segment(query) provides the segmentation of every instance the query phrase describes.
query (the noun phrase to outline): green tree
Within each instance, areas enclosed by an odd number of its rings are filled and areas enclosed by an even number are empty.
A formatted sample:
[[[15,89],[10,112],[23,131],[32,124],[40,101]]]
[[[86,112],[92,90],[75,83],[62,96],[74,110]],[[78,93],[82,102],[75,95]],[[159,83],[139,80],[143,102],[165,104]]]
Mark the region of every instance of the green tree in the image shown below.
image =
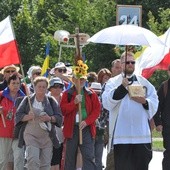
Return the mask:
[[[58,42],[54,40],[53,35],[56,30],[68,30],[71,34],[75,32],[75,28],[79,26],[80,32],[88,33],[91,36],[102,29],[111,26],[116,25],[116,3],[130,5],[143,5],[143,26],[150,29],[157,34],[160,35],[165,32],[169,25],[169,1],[163,0],[162,1],[156,0],[146,0],[142,1],[132,0],[118,0],[115,2],[112,0],[14,0],[4,0],[0,2],[1,9],[0,14],[0,20],[4,19],[7,15],[11,15],[21,56],[25,72],[32,64],[37,65],[42,65],[45,55],[45,44],[49,41],[51,45],[50,52],[50,66],[53,67],[54,63],[58,61],[59,51],[59,47]],[[83,52],[86,56],[87,63],[92,71],[98,71],[102,67],[110,68],[111,61],[118,57],[114,51],[114,45],[110,45],[94,44],[90,43],[83,48]],[[75,49],[64,48],[62,52],[62,61],[67,61],[72,62],[73,60]],[[73,43],[73,40],[69,41]]]

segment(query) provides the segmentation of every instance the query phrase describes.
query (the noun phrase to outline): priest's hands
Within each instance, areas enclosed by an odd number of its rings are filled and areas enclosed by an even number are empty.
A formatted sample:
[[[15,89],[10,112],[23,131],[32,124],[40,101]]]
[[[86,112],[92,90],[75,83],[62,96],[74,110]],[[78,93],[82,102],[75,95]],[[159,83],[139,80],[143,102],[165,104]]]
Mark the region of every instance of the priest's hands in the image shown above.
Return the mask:
[[[129,82],[127,78],[123,78],[122,83],[122,85],[126,88],[129,84]]]
[[[131,99],[137,102],[142,104],[146,104],[147,100],[146,101],[145,97],[131,97]]]

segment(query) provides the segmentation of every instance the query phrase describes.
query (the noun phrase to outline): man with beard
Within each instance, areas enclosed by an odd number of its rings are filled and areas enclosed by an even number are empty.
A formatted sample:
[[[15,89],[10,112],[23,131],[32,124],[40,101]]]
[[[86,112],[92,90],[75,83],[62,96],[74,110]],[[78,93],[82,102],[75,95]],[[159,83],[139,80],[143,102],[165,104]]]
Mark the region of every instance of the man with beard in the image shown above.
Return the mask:
[[[154,86],[147,80],[141,76],[134,75],[135,66],[135,62],[133,53],[127,52],[122,54],[121,59],[122,69],[122,73],[117,76],[110,79],[105,86],[105,90],[102,96],[102,101],[103,105],[109,112],[109,135],[113,136],[109,142],[109,149],[111,144],[114,148],[115,170],[148,170],[149,163],[152,158],[151,139],[151,131],[149,125],[149,121],[157,111],[158,103],[158,98]],[[131,92],[132,86],[138,87],[139,91],[135,92],[132,97]]]

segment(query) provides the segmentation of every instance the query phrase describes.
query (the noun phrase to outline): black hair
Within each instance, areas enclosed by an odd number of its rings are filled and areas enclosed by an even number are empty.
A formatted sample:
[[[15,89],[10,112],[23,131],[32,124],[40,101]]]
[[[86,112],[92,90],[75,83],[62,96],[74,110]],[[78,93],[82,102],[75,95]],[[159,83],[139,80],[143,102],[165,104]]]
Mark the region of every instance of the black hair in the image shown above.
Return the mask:
[[[18,74],[19,73],[15,73],[11,75],[10,76],[7,82],[8,86],[10,84],[11,80],[15,80],[19,79],[21,82],[21,79]]]

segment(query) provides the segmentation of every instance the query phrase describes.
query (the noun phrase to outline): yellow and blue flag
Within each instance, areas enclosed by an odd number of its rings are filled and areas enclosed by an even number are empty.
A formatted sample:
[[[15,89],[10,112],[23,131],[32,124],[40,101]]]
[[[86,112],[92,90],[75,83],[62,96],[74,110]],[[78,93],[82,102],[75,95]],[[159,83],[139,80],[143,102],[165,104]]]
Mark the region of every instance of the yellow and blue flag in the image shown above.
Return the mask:
[[[46,56],[43,64],[42,69],[41,75],[47,77],[48,77],[49,71],[49,52],[50,48],[50,44],[49,41],[46,45],[46,51],[45,56]]]

